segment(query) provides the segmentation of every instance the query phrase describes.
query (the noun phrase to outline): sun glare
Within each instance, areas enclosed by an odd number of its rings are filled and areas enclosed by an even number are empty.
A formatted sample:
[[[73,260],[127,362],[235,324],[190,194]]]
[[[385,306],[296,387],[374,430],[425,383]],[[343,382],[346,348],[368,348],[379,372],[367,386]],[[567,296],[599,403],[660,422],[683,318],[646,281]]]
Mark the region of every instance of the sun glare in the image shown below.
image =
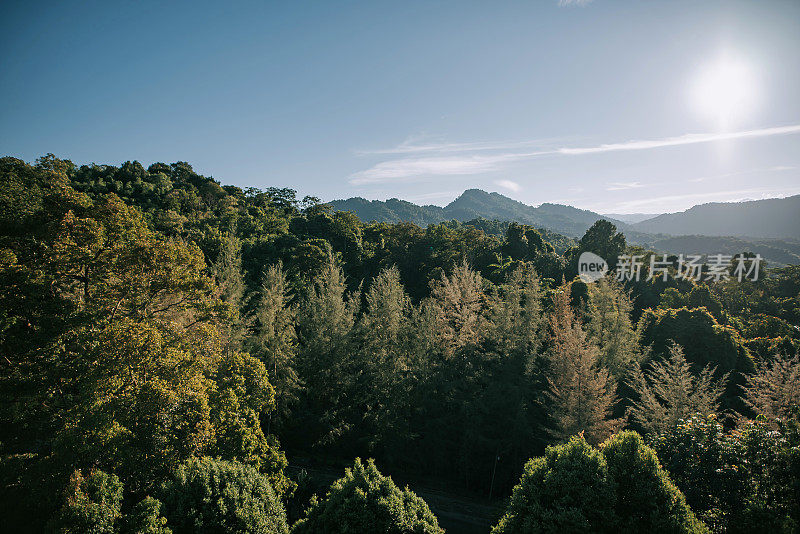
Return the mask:
[[[744,118],[752,111],[757,99],[757,89],[753,72],[751,66],[743,60],[726,54],[715,61],[703,66],[697,74],[691,88],[693,104],[698,112],[714,122],[717,128],[724,131],[736,126],[736,123]]]

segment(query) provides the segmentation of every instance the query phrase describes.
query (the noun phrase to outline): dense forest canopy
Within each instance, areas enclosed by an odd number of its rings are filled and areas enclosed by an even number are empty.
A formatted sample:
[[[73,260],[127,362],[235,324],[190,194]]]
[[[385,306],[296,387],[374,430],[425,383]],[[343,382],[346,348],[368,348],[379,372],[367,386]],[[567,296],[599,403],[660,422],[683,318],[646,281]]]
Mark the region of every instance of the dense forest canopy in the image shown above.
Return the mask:
[[[378,471],[437,480],[449,490],[509,500],[493,531],[794,532],[800,527],[800,438],[797,421],[800,398],[800,266],[768,268],[759,280],[697,281],[675,277],[617,281],[612,275],[590,284],[577,279],[577,257],[591,251],[611,260],[623,254],[641,254],[646,264],[656,252],[629,244],[611,221],[596,221],[579,240],[505,220],[441,221],[423,228],[408,222],[372,223],[286,188],[240,189],[197,174],[186,162],[79,166],[49,154],[31,164],[8,156],[0,161],[0,498],[13,531],[102,532],[316,532],[320,531],[441,532],[441,526],[425,501]],[[293,457],[326,467],[354,466],[313,499],[303,478],[289,475]]]

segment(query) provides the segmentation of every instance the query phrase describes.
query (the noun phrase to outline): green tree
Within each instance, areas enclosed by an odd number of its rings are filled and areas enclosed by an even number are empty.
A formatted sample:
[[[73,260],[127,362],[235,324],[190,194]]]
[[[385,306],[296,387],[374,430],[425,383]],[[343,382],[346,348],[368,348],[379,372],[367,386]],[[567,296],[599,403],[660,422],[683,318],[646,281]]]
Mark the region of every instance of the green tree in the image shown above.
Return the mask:
[[[608,278],[604,278],[589,287],[589,316],[588,329],[590,339],[596,343],[600,351],[600,360],[604,366],[608,368],[616,378],[621,380],[631,365],[637,363],[641,358],[641,352],[639,346],[639,337],[631,322],[631,314],[633,307],[630,297],[617,282]]]
[[[717,418],[693,416],[651,438],[651,442],[672,479],[684,493],[693,510],[716,532],[796,532],[800,517],[800,454],[798,450],[800,439],[796,421],[774,425],[764,420],[742,421],[738,429],[726,430]]]
[[[660,466],[655,452],[644,444],[636,433],[624,432],[613,436],[597,450],[593,448],[581,437],[573,437],[568,443],[547,448],[543,457],[533,459],[528,462],[519,483],[514,489],[505,513],[493,530],[493,534],[543,532],[707,532],[706,528],[692,513],[683,496]]]
[[[432,295],[438,307],[439,313],[439,325],[442,338],[450,354],[471,345],[476,345],[480,343],[485,335],[486,317],[486,295],[484,291],[484,281],[478,272],[473,271],[465,260],[456,266],[449,277],[442,275],[441,279],[433,286]]]
[[[350,390],[350,383],[353,376],[353,331],[359,298],[358,294],[346,296],[347,289],[343,272],[337,259],[329,252],[327,260],[321,272],[313,281],[300,307],[297,320],[297,331],[299,346],[297,364],[300,378],[305,385],[304,403],[305,419],[294,422],[305,436],[305,440],[313,443],[334,441],[346,431],[347,423],[354,417],[349,411],[353,407],[346,402],[345,394]]]
[[[203,457],[189,459],[178,468],[170,479],[163,484],[161,498],[164,504],[164,513],[170,526],[176,534],[187,533],[216,533],[231,532],[253,534],[279,534],[288,532],[284,507],[265,476],[252,467],[236,462],[230,462]]]
[[[695,376],[683,354],[683,349],[674,343],[670,348],[669,357],[661,361],[651,362],[648,371],[644,372],[641,366],[635,367],[629,378],[629,384],[638,397],[629,409],[629,415],[632,420],[647,432],[658,432],[675,426],[680,421],[697,412],[705,416],[716,414],[719,410],[719,400],[723,395],[727,373],[719,380],[714,379],[714,369],[706,367]]]
[[[287,278],[280,263],[270,266],[265,270],[259,289],[255,297],[254,322],[251,334],[246,341],[246,348],[263,362],[270,375],[270,381],[275,389],[275,409],[269,413],[267,434],[274,419],[279,428],[285,424],[290,416],[292,407],[296,404],[302,386],[296,371],[297,339],[295,328],[296,310],[291,304]]]
[[[123,486],[118,476],[94,469],[85,478],[80,470],[76,470],[71,477],[65,495],[65,502],[60,511],[54,526],[55,531],[66,534],[112,534],[116,532],[115,525],[122,515],[121,511],[123,491]]]
[[[644,443],[641,437],[635,432],[627,431],[617,434],[604,443],[600,449],[607,463],[609,478],[614,481],[616,495],[614,513],[616,517],[615,531],[631,533],[644,532],[706,532],[705,525],[697,519],[688,505],[684,496],[670,479],[666,471],[662,468],[655,451]]]
[[[352,468],[347,468],[344,477],[333,483],[323,500],[313,499],[305,517],[293,525],[291,533],[296,534],[325,532],[333,534],[355,532],[366,534],[379,534],[422,533],[431,534],[444,532],[439,526],[436,518],[423,500],[407,488],[399,489],[390,478],[382,475],[370,459],[365,465],[357,458]]]
[[[493,530],[493,534],[527,533],[594,532],[611,531],[615,498],[613,485],[608,475],[608,468],[602,454],[591,446],[582,438],[575,437],[563,445],[547,447],[543,457],[531,459],[526,465],[519,483],[514,489],[505,513]]]

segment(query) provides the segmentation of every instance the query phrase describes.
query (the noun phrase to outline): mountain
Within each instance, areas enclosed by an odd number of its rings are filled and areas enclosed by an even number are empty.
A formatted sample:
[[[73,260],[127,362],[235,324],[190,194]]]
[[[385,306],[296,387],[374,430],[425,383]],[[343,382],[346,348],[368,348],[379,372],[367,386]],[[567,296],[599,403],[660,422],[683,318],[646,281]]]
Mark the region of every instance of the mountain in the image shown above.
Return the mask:
[[[653,218],[661,214],[634,213],[626,214],[617,214],[609,213],[607,214],[603,214],[607,217],[619,220],[627,223],[632,224],[644,221]]]
[[[690,235],[684,236],[668,237],[651,242],[651,248],[660,252],[676,254],[725,254],[733,256],[745,252],[759,253],[767,262],[771,266],[795,265],[800,263],[800,242],[772,239],[760,239],[756,238],[746,239],[736,237]]]
[[[403,200],[371,201],[358,197],[345,200],[335,200],[330,203],[336,211],[353,211],[361,220],[388,222],[408,221],[423,226],[448,220],[467,221],[480,218],[491,220],[513,221],[549,229],[558,233],[573,237],[581,237],[590,226],[599,219],[608,219],[621,229],[627,229],[627,223],[586,210],[582,210],[569,206],[546,203],[536,207],[530,206],[495,192],[490,193],[477,189],[468,189],[444,208],[437,206],[419,206]]]
[[[631,225],[637,231],[648,233],[659,233],[673,235],[744,236],[757,238],[800,239],[800,194],[789,197],[731,203],[713,203],[698,205],[679,213],[665,214]]]

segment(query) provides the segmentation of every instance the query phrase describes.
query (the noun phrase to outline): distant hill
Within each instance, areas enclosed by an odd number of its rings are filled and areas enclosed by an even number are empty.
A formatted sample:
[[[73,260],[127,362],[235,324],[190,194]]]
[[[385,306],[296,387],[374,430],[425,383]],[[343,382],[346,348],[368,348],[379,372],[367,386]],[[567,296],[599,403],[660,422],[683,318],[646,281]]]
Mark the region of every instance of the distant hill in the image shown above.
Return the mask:
[[[661,214],[657,214],[637,213],[621,214],[608,213],[603,215],[607,217],[619,220],[627,223],[632,224],[644,221],[655,217]]]
[[[433,206],[419,206],[403,200],[369,201],[359,197],[329,202],[336,211],[351,211],[364,221],[396,222],[407,221],[423,226],[450,220],[467,221],[480,218],[490,220],[513,221],[547,229],[571,237],[581,237],[590,226],[600,219],[610,220],[621,229],[628,229],[626,223],[586,210],[582,210],[569,206],[545,203],[538,207],[530,206],[495,192],[490,193],[477,189],[469,189],[445,207]]]
[[[642,232],[675,235],[742,236],[758,238],[772,238],[781,239],[785,238],[800,239],[800,195],[790,197],[732,203],[713,203],[698,205],[679,213],[661,215],[632,225],[635,230]]]
[[[795,264],[800,264],[800,242],[769,239],[744,239],[735,237],[690,235],[686,236],[669,237],[652,242],[651,246],[654,250],[676,254],[722,254],[735,255],[744,252],[750,252],[759,254],[767,261],[770,266],[777,266]]]

